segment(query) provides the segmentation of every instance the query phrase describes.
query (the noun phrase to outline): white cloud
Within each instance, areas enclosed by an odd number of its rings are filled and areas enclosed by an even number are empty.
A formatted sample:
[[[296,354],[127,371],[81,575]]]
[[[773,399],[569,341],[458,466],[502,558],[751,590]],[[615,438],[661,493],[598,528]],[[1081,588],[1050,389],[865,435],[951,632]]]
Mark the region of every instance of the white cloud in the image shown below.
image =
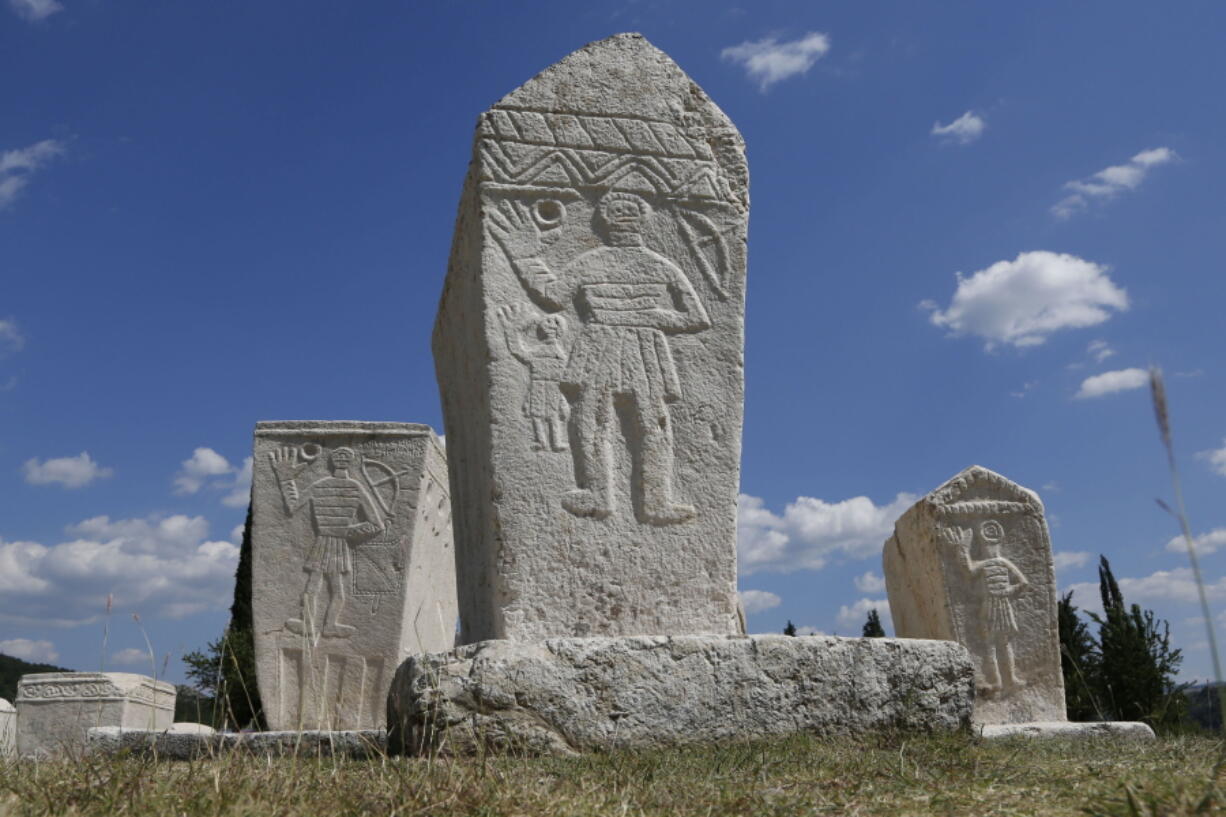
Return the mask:
[[[113,520],[107,516],[92,517],[66,529],[71,540],[49,546],[30,541],[0,542],[0,620],[28,621],[67,627],[91,621],[106,611],[108,596],[113,596],[116,609],[122,612],[138,612],[148,617],[177,618],[210,609],[222,609],[230,603],[239,547],[230,542],[207,540],[208,525],[203,517],[176,516]]]
[[[138,665],[142,665],[149,667],[153,662],[151,661],[150,654],[147,649],[133,648],[125,648],[114,653],[111,657],[111,662],[117,665],[125,665],[129,666]]]
[[[832,555],[855,559],[880,555],[884,541],[892,533],[894,521],[917,499],[912,494],[900,493],[891,503],[877,507],[868,497],[860,496],[833,503],[809,497],[800,497],[788,504],[781,516],[766,508],[761,498],[741,494],[738,499],[738,555],[740,571],[745,576],[761,571],[788,572],[805,569],[821,569]]]
[[[1144,606],[1163,601],[1195,603],[1199,600],[1197,588],[1190,568],[1179,568],[1169,571],[1156,571],[1148,576],[1137,578],[1116,578],[1126,605],[1136,603]],[[1065,591],[1074,591],[1074,600],[1080,607],[1101,613],[1101,595],[1098,581],[1072,584]],[[1226,576],[1206,584],[1206,595],[1210,601],[1226,599]]]
[[[947,143],[953,142],[963,145],[969,144],[977,140],[982,134],[987,126],[985,120],[971,111],[967,111],[961,116],[946,125],[941,125],[938,121],[933,124],[930,134]]]
[[[1133,390],[1146,387],[1149,382],[1149,375],[1146,370],[1138,368],[1109,371],[1089,377],[1082,382],[1078,391],[1074,397],[1078,399],[1090,399],[1129,390]]]
[[[837,617],[838,623],[844,627],[859,629],[866,622],[869,611],[873,609],[877,610],[884,628],[889,618],[889,599],[880,599],[862,598],[849,605],[841,605]]]
[[[0,319],[0,356],[19,351],[24,345],[25,340],[15,321],[11,319]]]
[[[250,490],[253,473],[253,458],[249,456],[244,461],[243,465],[236,472],[232,488],[221,500],[223,504],[229,507],[246,507],[250,500]]]
[[[1198,452],[1197,457],[1208,461],[1211,468],[1220,475],[1226,476],[1226,439],[1224,439],[1222,448],[1214,449]]]
[[[1095,361],[1100,363],[1116,354],[1115,350],[1105,341],[1101,340],[1095,340],[1090,342],[1087,348],[1087,353],[1096,360]]]
[[[771,592],[758,590],[746,590],[738,592],[744,609],[747,614],[752,614],[779,607],[782,601],[781,597]]]
[[[1125,164],[1110,166],[1084,179],[1071,181],[1065,184],[1065,188],[1073,192],[1052,206],[1052,212],[1057,218],[1067,219],[1089,207],[1092,202],[1109,200],[1126,191],[1135,190],[1143,181],[1152,168],[1175,161],[1179,156],[1167,146],[1139,152]]]
[[[245,525],[242,523],[234,526],[231,531],[229,537],[230,541],[237,544],[241,542]]]
[[[857,590],[864,593],[878,593],[886,591],[885,578],[877,574],[872,571],[868,571],[854,579],[854,584]]]
[[[40,485],[58,483],[67,488],[78,488],[83,487],[98,479],[110,478],[114,472],[112,468],[100,466],[86,451],[76,456],[50,459],[42,461],[32,457],[23,464],[23,473],[26,482],[33,485]]]
[[[818,59],[825,55],[830,49],[830,39],[825,33],[809,32],[801,38],[787,42],[779,42],[774,36],[755,41],[747,41],[735,46],[724,48],[721,52],[721,58],[743,66],[751,79],[759,81],[761,91],[766,91],[770,85],[793,76],[806,73]]]
[[[827,635],[826,632],[813,626],[805,625],[796,628],[796,636],[818,636]]]
[[[19,16],[31,22],[38,22],[64,9],[63,5],[57,0],[9,0],[10,8]]]
[[[1020,389],[1010,392],[1010,395],[1015,398],[1020,399],[1024,398],[1027,394],[1039,385],[1039,381],[1035,380],[1024,382]]]
[[[931,311],[930,321],[935,325],[949,329],[953,335],[971,334],[984,339],[988,350],[1001,343],[1021,348],[1042,344],[1056,331],[1097,325],[1109,320],[1112,310],[1126,310],[1129,305],[1127,293],[1111,281],[1105,266],[1068,254],[1045,251],[1021,252],[1014,261],[1001,260],[966,277],[957,272],[957,287],[949,307],[941,311],[933,301],[923,301],[919,306]]]
[[[1207,555],[1226,548],[1226,528],[1216,528],[1212,530],[1193,537],[1193,543],[1198,555]],[[1187,553],[1187,544],[1185,538],[1181,535],[1170,539],[1166,546],[1166,550],[1178,553]]]
[[[21,638],[0,640],[0,653],[32,662],[50,663],[58,660],[59,655],[52,642],[45,640],[33,640]]]
[[[1053,553],[1053,558],[1054,566],[1057,571],[1067,568],[1076,567],[1084,567],[1089,561],[1092,555],[1088,552],[1064,551],[1058,551]]]
[[[239,468],[234,466],[224,457],[209,447],[197,447],[189,459],[183,461],[179,470],[174,477],[175,493],[181,495],[195,494],[204,488],[226,492],[220,502],[229,507],[244,507],[249,503],[253,464],[253,457],[247,457]]]
[[[43,167],[52,159],[64,153],[65,149],[63,142],[51,139],[47,139],[24,148],[6,151],[0,154],[0,210],[7,208],[15,202],[34,174]]]

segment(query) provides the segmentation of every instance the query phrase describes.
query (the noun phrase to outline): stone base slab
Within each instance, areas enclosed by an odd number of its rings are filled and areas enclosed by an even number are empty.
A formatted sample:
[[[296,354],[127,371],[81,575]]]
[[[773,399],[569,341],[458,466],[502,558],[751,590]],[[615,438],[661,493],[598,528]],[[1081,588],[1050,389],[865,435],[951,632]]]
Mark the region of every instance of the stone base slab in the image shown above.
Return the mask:
[[[130,753],[170,760],[188,760],[238,752],[261,757],[297,756],[302,757],[345,757],[361,759],[382,756],[386,754],[386,733],[382,730],[330,731],[283,731],[248,733],[214,733],[128,729],[117,727],[96,727],[88,730],[87,752],[106,754]]]
[[[1008,724],[976,725],[975,733],[988,740],[999,739],[1021,736],[1035,738],[1065,737],[1082,738],[1129,738],[1147,740],[1155,739],[1155,734],[1147,724],[1139,722],[1030,722]]]
[[[950,731],[970,727],[973,704],[973,670],[970,655],[961,645],[947,641],[767,635],[749,636],[696,635],[549,639],[541,642],[484,641],[443,652],[410,657],[397,671],[388,698],[388,751],[407,754],[468,754],[482,751],[563,754],[628,747],[647,748],[756,739],[802,732],[818,734],[856,734],[879,730],[918,732]]]

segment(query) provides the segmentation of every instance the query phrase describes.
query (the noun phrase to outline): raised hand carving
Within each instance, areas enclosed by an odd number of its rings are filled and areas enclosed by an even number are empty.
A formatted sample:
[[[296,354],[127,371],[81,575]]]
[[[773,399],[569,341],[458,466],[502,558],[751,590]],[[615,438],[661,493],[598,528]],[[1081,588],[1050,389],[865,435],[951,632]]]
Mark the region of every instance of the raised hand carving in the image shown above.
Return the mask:
[[[503,200],[497,210],[488,212],[490,232],[512,261],[518,261],[536,257],[540,254],[541,244],[540,232],[530,211],[526,205],[518,201],[514,202]]]

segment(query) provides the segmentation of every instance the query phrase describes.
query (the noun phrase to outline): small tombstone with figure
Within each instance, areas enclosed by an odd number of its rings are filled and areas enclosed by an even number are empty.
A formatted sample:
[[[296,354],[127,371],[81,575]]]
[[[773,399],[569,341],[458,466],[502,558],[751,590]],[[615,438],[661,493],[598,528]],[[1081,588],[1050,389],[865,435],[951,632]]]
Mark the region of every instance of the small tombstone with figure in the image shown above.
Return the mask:
[[[742,138],[724,114],[669,58],[635,34],[595,42],[553,65],[494,105],[479,118],[471,169],[461,200],[450,266],[435,328],[434,348],[451,457],[464,468],[454,474],[462,642],[568,636],[737,632],[736,513],[743,400],[743,341],[748,177]]]
[[[921,500],[896,521],[894,535],[886,542],[883,558],[891,615],[898,638],[950,639],[966,646],[977,661],[975,721],[987,724],[1066,720],[1056,612],[1056,591],[1050,539],[1040,498],[1034,493],[985,468],[973,465]]]
[[[317,422],[260,422],[256,428],[253,493],[253,604],[258,682],[267,722],[272,729],[369,729],[383,725],[384,700],[394,668],[408,655],[452,646],[456,614],[447,466],[441,443],[428,427],[414,423]]]

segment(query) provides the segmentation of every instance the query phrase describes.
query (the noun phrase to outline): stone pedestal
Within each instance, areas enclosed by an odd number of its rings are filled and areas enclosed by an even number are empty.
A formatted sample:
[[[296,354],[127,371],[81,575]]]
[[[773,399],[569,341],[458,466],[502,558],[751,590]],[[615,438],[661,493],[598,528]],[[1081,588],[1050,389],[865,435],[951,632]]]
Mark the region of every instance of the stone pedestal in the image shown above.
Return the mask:
[[[728,118],[672,60],[637,34],[622,34],[588,45],[541,72],[480,116],[433,343],[445,418],[455,500],[462,644],[489,639],[537,640],[546,637],[739,632],[736,580],[736,515],[743,402],[743,347],[748,179],[742,139]]]
[[[19,682],[16,704],[17,718],[17,750],[21,756],[42,756],[60,752],[79,751],[84,748],[88,730],[92,727],[104,726],[164,730],[172,725],[176,693],[174,685],[138,674],[122,673],[42,673],[24,675]]]
[[[883,729],[929,732],[969,727],[973,696],[973,673],[969,654],[960,645],[944,641],[761,635],[594,638],[559,638],[531,644],[493,640],[409,659],[396,674],[388,700],[388,751],[419,754],[436,752],[466,754],[485,750],[561,754],[628,747],[645,748],[753,739],[797,733],[854,734]]]
[[[1057,619],[1057,599],[1050,538],[1038,495],[983,467],[971,466],[919,501],[896,521],[894,535],[886,543],[882,560],[895,632],[899,638],[950,639],[966,646],[976,660],[975,722],[985,724],[1064,721],[1066,716]]]
[[[446,459],[442,445],[429,427],[420,424],[312,421],[259,423],[256,430],[253,481],[253,607],[258,683],[267,722],[271,730],[368,729],[383,725],[387,687],[398,664],[410,654],[449,648],[454,642],[456,615],[454,559]]]
[[[12,704],[4,699],[0,699],[0,758],[9,757],[16,754],[16,711]]]
[[[997,740],[1016,737],[1033,738],[1064,738],[1083,739],[1122,738],[1144,740],[1154,740],[1155,735],[1152,729],[1146,724],[1138,722],[1076,722],[1058,721],[1056,722],[1039,722],[979,725],[975,727],[975,732],[985,740]]]

